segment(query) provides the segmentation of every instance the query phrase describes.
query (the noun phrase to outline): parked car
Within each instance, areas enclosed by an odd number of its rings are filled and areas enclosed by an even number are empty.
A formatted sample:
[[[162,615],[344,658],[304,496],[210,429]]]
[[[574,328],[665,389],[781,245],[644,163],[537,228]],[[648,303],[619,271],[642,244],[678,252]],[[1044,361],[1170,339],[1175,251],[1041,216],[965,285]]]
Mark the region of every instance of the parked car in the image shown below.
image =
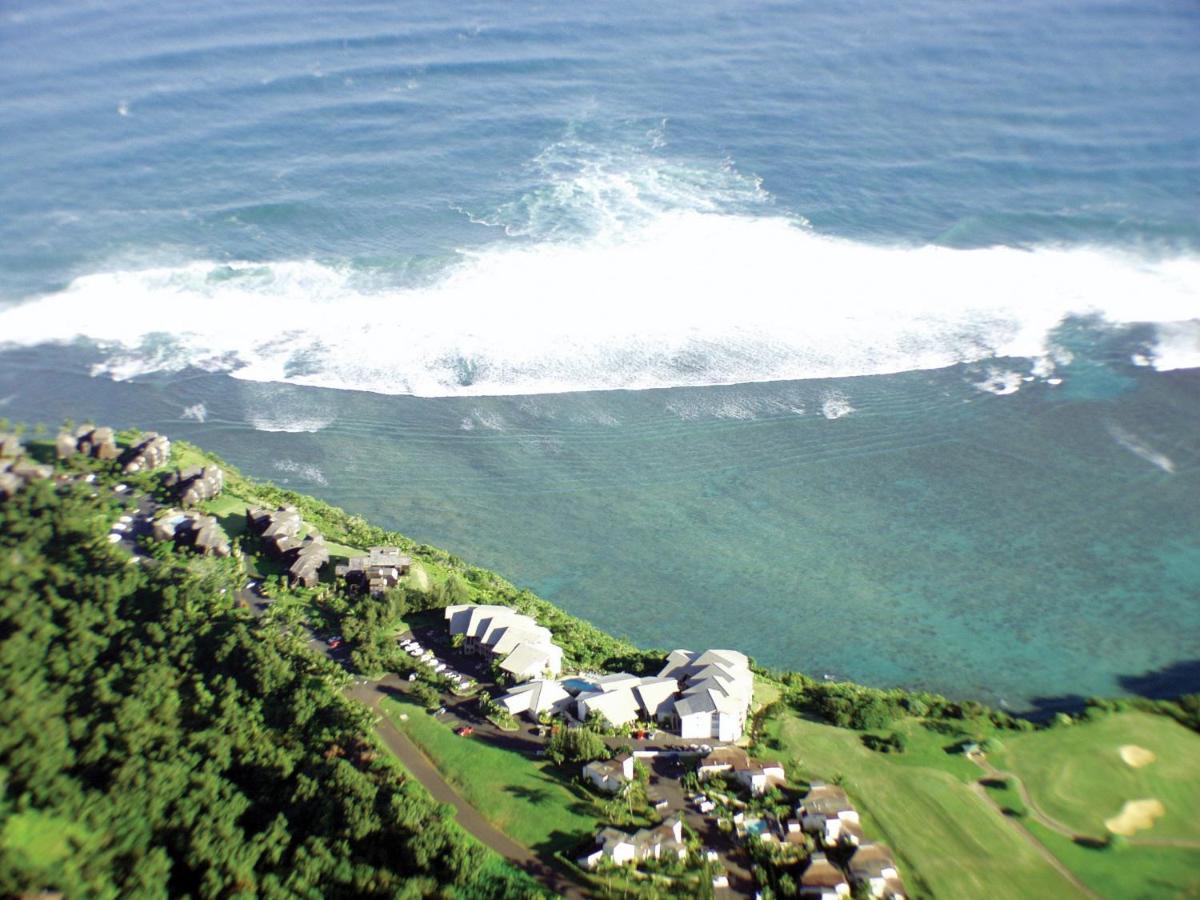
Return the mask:
[[[333,638],[328,641],[328,646],[330,650],[335,650],[342,646],[343,642],[342,638]]]
[[[471,736],[474,732],[473,726],[467,725],[456,729],[455,734],[464,737]]]
[[[419,676],[417,672],[412,672],[408,677],[408,682],[413,682],[417,680]]]

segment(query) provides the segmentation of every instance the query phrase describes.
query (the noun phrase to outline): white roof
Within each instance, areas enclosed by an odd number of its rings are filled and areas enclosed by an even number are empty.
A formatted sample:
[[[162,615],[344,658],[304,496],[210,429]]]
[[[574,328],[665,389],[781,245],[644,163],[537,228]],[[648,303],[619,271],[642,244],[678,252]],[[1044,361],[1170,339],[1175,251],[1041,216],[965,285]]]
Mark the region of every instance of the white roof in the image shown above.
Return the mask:
[[[537,643],[521,643],[500,663],[500,668],[516,675],[540,674],[545,669],[558,669],[561,664],[562,649],[554,645]]]
[[[499,701],[513,714],[528,711],[536,715],[544,711],[552,710],[556,706],[570,699],[570,695],[558,680],[534,680],[518,686],[501,697]]]
[[[580,695],[578,701],[584,712],[585,716],[593,711],[599,711],[612,725],[619,726],[636,720],[640,712],[640,705],[631,687],[604,692],[596,692]]]

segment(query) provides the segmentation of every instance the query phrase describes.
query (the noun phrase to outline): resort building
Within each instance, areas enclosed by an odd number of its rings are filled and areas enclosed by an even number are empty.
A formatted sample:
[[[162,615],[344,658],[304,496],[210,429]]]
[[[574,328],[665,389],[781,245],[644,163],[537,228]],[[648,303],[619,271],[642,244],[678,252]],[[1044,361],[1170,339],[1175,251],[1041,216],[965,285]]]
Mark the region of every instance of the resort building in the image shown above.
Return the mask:
[[[178,471],[167,478],[166,487],[174,491],[181,505],[188,507],[196,506],[219,495],[224,485],[223,471],[216,465],[193,466],[185,471]]]
[[[591,853],[579,858],[578,862],[587,869],[595,869],[604,859],[618,865],[649,859],[657,859],[672,855],[682,859],[686,857],[686,847],[683,841],[681,819],[675,818],[653,828],[643,829],[631,834],[609,827],[600,830],[596,836],[596,847]]]
[[[624,785],[630,783],[634,776],[634,757],[630,754],[626,753],[609,760],[597,761],[590,762],[583,766],[582,775],[600,791],[612,794],[618,793]]]
[[[801,877],[799,897],[814,900],[833,900],[851,895],[851,888],[841,870],[828,861],[824,854],[817,852],[811,857],[810,864]]]
[[[88,457],[103,460],[115,460],[121,454],[116,444],[113,429],[106,427],[97,427],[85,425],[77,428],[72,432],[64,432],[59,434],[56,440],[56,454],[59,459],[65,459],[78,453]]]
[[[396,586],[401,578],[408,574],[412,561],[410,557],[401,553],[398,547],[370,547],[366,556],[351,558],[346,565],[338,565],[335,570],[335,576],[345,578],[348,584],[373,595],[379,595]]]
[[[198,552],[206,555],[229,556],[231,551],[227,535],[221,528],[214,517],[193,512],[184,513],[178,510],[168,510],[165,514],[156,519],[152,526],[152,534],[155,539],[161,541],[172,541],[179,547],[191,547]]]
[[[856,849],[848,864],[848,872],[853,886],[864,885],[868,888],[871,897],[886,900],[903,900],[907,896],[891,851],[886,845],[866,841]]]
[[[273,510],[258,508],[247,509],[246,515],[248,530],[259,535],[267,553],[287,564],[289,583],[295,586],[312,587],[319,583],[319,571],[329,562],[330,554],[322,536],[319,532],[313,531],[303,539],[299,537],[304,525],[297,509],[292,506],[283,506]]]
[[[530,680],[518,685],[497,700],[511,715],[526,713],[534,719],[543,714],[557,715],[570,708],[573,698],[558,680]]]
[[[507,606],[464,604],[447,607],[444,614],[451,635],[461,635],[463,639],[462,649],[467,652],[479,654],[499,661],[500,668],[519,681],[558,676],[562,667],[562,649],[553,643],[549,629],[539,625],[530,617]]]
[[[753,692],[753,677],[745,654],[730,650],[710,650],[700,653],[675,649],[668,657],[659,677],[676,679],[681,685],[681,696],[674,701],[674,713],[669,719],[683,739],[714,739],[727,742],[739,741],[743,735]]]
[[[124,471],[130,474],[154,469],[166,464],[170,458],[171,447],[169,438],[154,432],[146,432],[139,438],[138,442],[131,446],[122,457]]]
[[[13,459],[23,455],[24,449],[21,440],[16,434],[8,433],[0,433],[0,459]]]
[[[841,787],[814,782],[809,792],[803,799],[797,809],[804,831],[816,835],[827,847],[835,844],[845,836],[854,844],[861,839],[859,815]]]

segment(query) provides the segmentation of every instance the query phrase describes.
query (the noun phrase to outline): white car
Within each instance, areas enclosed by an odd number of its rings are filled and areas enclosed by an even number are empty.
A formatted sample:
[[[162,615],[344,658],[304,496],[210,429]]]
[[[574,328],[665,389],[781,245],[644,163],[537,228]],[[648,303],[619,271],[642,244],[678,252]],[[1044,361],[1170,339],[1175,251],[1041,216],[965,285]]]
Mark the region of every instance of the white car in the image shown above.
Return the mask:
[[[120,522],[116,522],[112,527],[112,532],[122,532],[126,531],[128,526]]]
[[[114,486],[113,491],[117,493],[125,493],[128,489],[128,485],[121,483]]]
[[[420,657],[420,651],[416,649],[410,649],[406,652],[408,652],[410,656],[416,657]]]
[[[127,524],[133,522],[133,517],[129,515],[122,515],[118,520],[119,522]]]
[[[83,478],[84,482],[89,483],[93,483],[96,477],[94,473],[89,473]]]
[[[441,662],[436,662],[433,667],[436,672],[442,672],[446,669],[446,665]]]
[[[122,540],[122,536],[118,533],[110,533],[107,537],[108,542],[112,544],[116,544]]]

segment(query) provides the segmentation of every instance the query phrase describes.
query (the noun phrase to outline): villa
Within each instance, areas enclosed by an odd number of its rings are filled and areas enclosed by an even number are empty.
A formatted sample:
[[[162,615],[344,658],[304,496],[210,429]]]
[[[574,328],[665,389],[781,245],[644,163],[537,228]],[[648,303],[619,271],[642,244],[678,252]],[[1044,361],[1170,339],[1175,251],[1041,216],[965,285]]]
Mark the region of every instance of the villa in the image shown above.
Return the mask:
[[[558,676],[562,667],[562,649],[553,643],[549,629],[539,625],[531,618],[510,607],[495,605],[462,604],[447,607],[444,614],[451,635],[461,635],[463,639],[463,650],[498,660],[500,668],[518,681]]]
[[[177,510],[169,510],[164,514],[155,520],[152,527],[152,534],[155,539],[161,541],[172,541],[178,546],[190,546],[198,552],[206,555],[229,556],[231,551],[227,535],[222,530],[214,517],[193,512],[184,513]]]
[[[714,774],[728,771],[736,781],[748,788],[751,794],[757,796],[764,793],[772,787],[784,784],[786,780],[783,765],[777,762],[761,762],[750,758],[746,752],[738,748],[716,748],[701,759],[697,770],[700,779],[704,780]]]
[[[669,656],[659,678],[676,678],[681,684],[682,696],[674,702],[674,710],[670,720],[683,739],[714,739],[727,742],[739,741],[743,735],[753,692],[753,677],[745,654],[729,650],[710,650],[700,653],[675,649]]]
[[[169,461],[171,449],[170,440],[166,436],[151,432],[146,432],[139,438],[138,442],[129,448],[122,458],[125,472],[130,474],[142,471],[148,471],[164,465]]]
[[[867,842],[858,847],[849,861],[848,870],[851,882],[855,885],[865,885],[869,889],[871,897],[883,900],[904,900],[907,896],[890,849],[882,844]]]
[[[512,715],[526,713],[535,719],[542,714],[557,715],[568,709],[573,701],[570,694],[558,680],[538,680],[525,681],[496,700]]]
[[[619,865],[649,859],[658,859],[673,854],[680,859],[685,858],[687,850],[683,841],[681,820],[676,818],[653,828],[643,829],[631,834],[609,827],[600,830],[596,836],[596,847],[591,853],[579,858],[578,862],[587,869],[595,869],[604,859]]]
[[[319,582],[319,570],[328,563],[330,556],[328,549],[321,534],[314,531],[289,552],[291,559],[288,572],[290,584],[306,587],[315,587]]]
[[[56,454],[59,459],[65,459],[77,453],[100,460],[115,460],[121,454],[116,444],[113,429],[108,427],[96,427],[84,425],[75,429],[73,433],[65,432],[59,434],[56,440]]]
[[[860,825],[858,812],[850,802],[845,791],[841,787],[814,782],[809,792],[800,803],[797,810],[803,829],[807,832],[815,834],[827,845],[834,845],[843,835],[843,831],[852,825],[857,829]]]
[[[811,858],[810,864],[801,877],[799,897],[804,898],[813,898],[813,900],[834,900],[841,897],[849,897],[851,888],[841,870],[828,861],[823,853],[815,853]]]
[[[346,565],[338,565],[335,570],[335,576],[345,578],[347,583],[376,596],[381,594],[398,584],[401,577],[407,575],[412,564],[411,557],[402,554],[398,547],[376,547],[368,548],[368,555],[351,558]]]
[[[174,490],[181,505],[188,507],[196,506],[219,495],[224,485],[224,476],[220,467],[213,465],[193,466],[185,471],[178,471],[167,478],[165,486]]]
[[[267,553],[287,563],[289,583],[295,586],[312,587],[319,583],[319,571],[328,563],[330,555],[322,535],[315,530],[302,540],[299,536],[303,526],[299,511],[293,506],[281,506],[274,510],[259,508],[249,508],[246,512],[247,527],[251,532],[260,535]]]
[[[611,794],[618,793],[624,785],[632,781],[634,776],[634,757],[630,754],[626,753],[609,760],[590,762],[583,766],[582,775],[588,780],[599,790]]]

